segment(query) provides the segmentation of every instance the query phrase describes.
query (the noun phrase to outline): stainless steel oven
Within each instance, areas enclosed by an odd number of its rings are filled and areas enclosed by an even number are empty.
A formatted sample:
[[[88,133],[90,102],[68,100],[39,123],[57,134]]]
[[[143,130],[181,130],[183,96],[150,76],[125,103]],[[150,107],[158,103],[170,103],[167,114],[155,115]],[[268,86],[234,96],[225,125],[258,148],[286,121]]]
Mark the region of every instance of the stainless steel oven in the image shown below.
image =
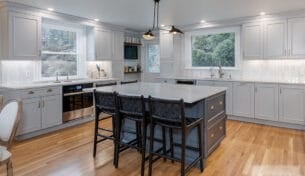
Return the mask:
[[[83,89],[87,88],[91,88],[93,87],[93,83],[89,83],[87,84],[79,84],[75,85],[63,86],[63,122],[67,122],[73,120],[85,117],[93,116],[94,113],[93,108],[93,93],[89,92],[84,92]]]

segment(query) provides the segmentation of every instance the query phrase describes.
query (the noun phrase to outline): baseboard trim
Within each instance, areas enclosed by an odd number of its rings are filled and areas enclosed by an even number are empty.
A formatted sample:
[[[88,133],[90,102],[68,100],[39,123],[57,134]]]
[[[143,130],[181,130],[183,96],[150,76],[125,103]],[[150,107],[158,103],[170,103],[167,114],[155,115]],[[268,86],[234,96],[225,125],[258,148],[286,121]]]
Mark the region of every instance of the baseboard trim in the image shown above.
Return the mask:
[[[305,130],[305,126],[303,125],[293,124],[281,122],[277,122],[265,120],[252,118],[248,118],[236,116],[228,115],[228,119],[231,120],[233,120],[245,122],[258,124],[265,125],[273,126],[277,127],[293,129],[300,130]]]
[[[19,141],[28,139],[36,137],[42,135],[46,134],[60,130],[71,127],[85,123],[89,122],[94,120],[94,117],[85,117],[87,118],[83,118],[71,121],[64,123],[64,124],[49,128],[33,132],[17,136],[16,139],[17,140]]]

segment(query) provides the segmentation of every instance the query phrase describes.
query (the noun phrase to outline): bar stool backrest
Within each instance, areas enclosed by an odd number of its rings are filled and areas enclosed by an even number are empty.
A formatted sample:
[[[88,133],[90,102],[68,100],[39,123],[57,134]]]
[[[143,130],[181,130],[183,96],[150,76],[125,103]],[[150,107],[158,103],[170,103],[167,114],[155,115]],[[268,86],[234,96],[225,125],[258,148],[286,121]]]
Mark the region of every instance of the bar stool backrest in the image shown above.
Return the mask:
[[[134,119],[139,118],[141,118],[145,116],[145,103],[143,95],[141,96],[132,96],[122,95],[118,95],[118,109],[120,116],[122,116]]]
[[[172,127],[176,126],[180,127],[185,124],[185,120],[184,103],[183,99],[179,100],[168,100],[155,98],[149,97],[149,107],[151,119],[151,121],[162,123],[166,126]]]
[[[97,92],[95,89],[94,91],[95,103],[98,108],[102,111],[108,114],[114,114],[116,111],[117,97],[117,93],[115,92]]]

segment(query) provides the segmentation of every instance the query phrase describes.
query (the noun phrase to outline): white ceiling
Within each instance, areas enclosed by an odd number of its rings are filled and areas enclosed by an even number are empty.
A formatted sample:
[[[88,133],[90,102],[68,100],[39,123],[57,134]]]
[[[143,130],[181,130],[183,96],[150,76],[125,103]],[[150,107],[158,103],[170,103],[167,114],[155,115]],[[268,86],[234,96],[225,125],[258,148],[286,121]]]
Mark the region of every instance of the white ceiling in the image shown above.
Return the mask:
[[[242,17],[258,15],[262,10],[268,13],[274,13],[304,9],[305,9],[305,0],[160,0],[160,24],[173,25],[184,25],[197,23],[203,19],[207,21],[228,19]],[[131,29],[144,30],[152,26],[153,8],[154,0],[8,0],[10,1],[17,2],[45,9],[51,7],[60,12],[93,19],[98,18],[103,22],[121,25]]]

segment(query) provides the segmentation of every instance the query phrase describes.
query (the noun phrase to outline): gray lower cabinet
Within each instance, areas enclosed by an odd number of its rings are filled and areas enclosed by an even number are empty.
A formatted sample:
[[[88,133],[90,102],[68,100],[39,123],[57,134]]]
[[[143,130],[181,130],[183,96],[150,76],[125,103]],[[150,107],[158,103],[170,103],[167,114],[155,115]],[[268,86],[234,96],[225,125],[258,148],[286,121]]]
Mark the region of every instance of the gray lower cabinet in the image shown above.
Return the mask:
[[[296,124],[305,124],[305,88],[302,86],[288,86],[282,85],[281,87],[280,85],[279,104],[279,121],[284,122],[286,122]]]
[[[51,96],[46,96],[35,98],[22,99],[23,104],[20,123],[18,128],[17,135],[27,134],[28,133],[51,127],[62,124],[62,117],[61,108],[61,100],[60,95],[55,95]]]
[[[256,119],[260,119],[274,121],[278,121],[279,107],[278,109],[279,95],[279,90],[278,85],[274,84],[255,84],[255,117]]]
[[[20,121],[17,132],[17,135],[25,134],[31,132],[36,131],[41,129],[41,115],[40,102],[40,98],[33,98],[29,99],[24,99],[22,102],[22,111]]]
[[[225,92],[224,92],[217,95],[211,97],[205,100],[205,108],[204,129],[204,133],[205,141],[204,139],[205,157],[207,158],[217,147],[224,138],[226,134],[226,125],[225,120],[226,122],[225,106],[226,108],[225,101]]]
[[[233,114],[236,116],[238,116],[246,118],[254,118],[254,83],[240,82],[234,82],[233,85]]]
[[[233,83],[228,81],[210,81],[200,80],[199,82],[198,80],[198,85],[208,86],[225,87],[227,88],[226,95],[226,114],[233,114],[233,101],[232,103],[233,97]]]
[[[62,124],[62,115],[61,108],[58,107],[61,107],[61,100],[59,95],[55,95],[57,96],[52,96],[42,97],[41,100],[42,103],[41,108],[41,121],[42,129],[47,128],[58,125]]]

